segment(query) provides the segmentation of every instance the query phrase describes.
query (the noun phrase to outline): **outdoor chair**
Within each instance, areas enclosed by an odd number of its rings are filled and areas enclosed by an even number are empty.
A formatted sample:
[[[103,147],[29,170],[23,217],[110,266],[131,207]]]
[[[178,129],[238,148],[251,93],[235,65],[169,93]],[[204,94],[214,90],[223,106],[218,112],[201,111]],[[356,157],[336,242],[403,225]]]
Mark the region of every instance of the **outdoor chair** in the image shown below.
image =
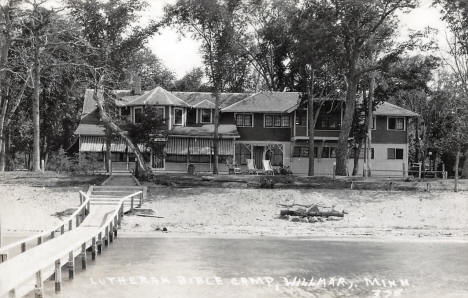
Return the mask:
[[[241,169],[239,165],[232,163],[227,162],[226,165],[228,168],[229,174],[233,174],[238,175],[236,174],[241,174]]]
[[[270,160],[262,160],[265,174],[269,174],[274,175],[274,171],[271,165]]]
[[[253,159],[247,159],[246,162],[247,160],[248,173],[251,174],[258,174],[258,171],[255,166],[254,161]]]

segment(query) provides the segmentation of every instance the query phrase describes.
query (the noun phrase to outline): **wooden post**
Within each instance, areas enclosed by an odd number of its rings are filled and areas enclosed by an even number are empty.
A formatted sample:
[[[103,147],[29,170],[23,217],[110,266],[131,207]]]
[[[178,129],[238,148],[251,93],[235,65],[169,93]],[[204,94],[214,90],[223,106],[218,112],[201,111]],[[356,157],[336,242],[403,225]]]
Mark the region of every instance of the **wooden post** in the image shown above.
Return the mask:
[[[82,205],[83,201],[83,197],[81,192],[79,192],[80,206]]]
[[[90,199],[87,203],[87,214],[91,213],[90,212]]]
[[[336,162],[334,162],[333,165],[333,181],[335,181],[336,177]]]
[[[86,243],[83,243],[82,246],[81,250],[82,266],[82,270],[86,270],[87,266],[86,259]]]
[[[117,218],[115,216],[114,221],[113,227],[114,231],[114,238],[117,238],[117,230],[118,226],[117,222]]]
[[[41,169],[44,174],[45,171],[45,162],[42,158],[41,163]]]
[[[99,232],[98,236],[97,249],[97,254],[100,255],[102,251],[102,232]]]
[[[406,172],[406,167],[405,163],[402,163],[403,175],[404,179],[405,178],[407,177]]]
[[[69,278],[70,280],[74,278],[75,273],[75,269],[74,254],[72,250],[71,252],[69,252],[68,266],[69,272]]]
[[[21,251],[22,253],[26,251],[26,243],[24,242],[22,243],[21,244]]]
[[[445,169],[445,165],[446,164],[442,163],[442,177],[443,179],[447,179],[445,172],[446,172]]]
[[[140,200],[139,207],[141,208],[142,207],[143,199],[143,193],[140,193]]]
[[[92,255],[92,260],[95,261],[96,257],[96,239],[94,236],[92,239],[92,252],[91,257]]]
[[[77,228],[80,224],[80,214],[77,214],[76,217],[76,226]]]
[[[112,220],[109,225],[109,235],[108,233],[109,238],[109,242],[112,243],[113,241],[113,227]]]
[[[459,172],[459,165],[460,155],[460,151],[457,147],[456,159],[455,166],[455,179],[454,192],[458,192],[458,188]]]
[[[108,161],[109,174],[113,175],[112,174],[112,162],[113,161],[109,160]]]
[[[418,178],[421,179],[422,164],[420,161],[418,164]]]
[[[35,287],[34,292],[35,294],[35,298],[40,298],[44,297],[43,288],[43,283],[41,271],[38,271],[35,275]]]
[[[50,235],[50,237],[52,240],[55,236],[55,231],[52,231]]]
[[[62,225],[60,229],[61,236],[62,235],[63,235],[65,231],[65,225]]]
[[[11,289],[8,294],[8,297],[11,298],[16,298],[16,291],[15,289]]]
[[[70,232],[73,228],[73,221],[71,218],[69,221],[69,228],[68,228]]]
[[[37,245],[40,245],[42,242],[42,236],[39,236],[37,239]]]
[[[132,195],[131,199],[131,203],[130,212],[133,212],[134,208],[134,198]]]
[[[61,262],[59,258],[55,263],[55,293],[59,293],[61,290],[62,275],[61,272]]]
[[[0,254],[0,263],[2,263],[8,260],[8,254],[7,252],[5,253]]]
[[[104,237],[105,237],[104,243],[106,247],[108,246],[109,242],[109,228],[107,225],[105,229],[105,233]]]

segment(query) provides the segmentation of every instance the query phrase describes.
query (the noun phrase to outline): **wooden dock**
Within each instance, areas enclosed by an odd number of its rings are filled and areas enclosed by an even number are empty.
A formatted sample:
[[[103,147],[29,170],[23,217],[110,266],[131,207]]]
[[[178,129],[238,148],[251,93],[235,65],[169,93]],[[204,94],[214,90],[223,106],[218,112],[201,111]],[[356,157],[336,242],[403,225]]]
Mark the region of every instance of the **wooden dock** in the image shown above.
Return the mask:
[[[146,195],[146,188],[129,182],[135,178],[130,176],[127,183],[133,185],[110,186],[106,185],[98,186],[91,186],[87,194],[81,193],[80,197],[81,207],[70,217],[53,230],[52,237],[45,239],[43,233],[31,237],[5,247],[0,248],[1,261],[0,266],[0,297],[21,297],[34,291],[36,297],[44,297],[43,286],[44,280],[54,277],[56,293],[62,290],[62,271],[68,272],[68,279],[73,279],[77,262],[82,270],[86,270],[89,254],[92,261],[102,252],[103,248],[111,244],[117,236],[117,231],[125,213],[142,204]],[[32,248],[26,249],[26,241],[37,240]],[[19,249],[19,254],[9,253],[15,249]],[[106,182],[113,181],[111,176]],[[120,184],[123,178],[118,178]],[[45,233],[49,236],[49,230]]]

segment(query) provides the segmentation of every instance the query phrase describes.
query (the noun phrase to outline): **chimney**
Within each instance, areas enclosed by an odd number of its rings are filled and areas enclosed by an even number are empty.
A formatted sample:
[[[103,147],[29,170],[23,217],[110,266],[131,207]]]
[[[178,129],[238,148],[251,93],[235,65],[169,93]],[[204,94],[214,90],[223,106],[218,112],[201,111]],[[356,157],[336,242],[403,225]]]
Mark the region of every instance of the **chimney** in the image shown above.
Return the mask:
[[[130,83],[131,87],[131,94],[134,95],[138,95],[142,94],[141,85],[141,79],[139,75],[135,73],[132,73],[131,75],[131,79]]]

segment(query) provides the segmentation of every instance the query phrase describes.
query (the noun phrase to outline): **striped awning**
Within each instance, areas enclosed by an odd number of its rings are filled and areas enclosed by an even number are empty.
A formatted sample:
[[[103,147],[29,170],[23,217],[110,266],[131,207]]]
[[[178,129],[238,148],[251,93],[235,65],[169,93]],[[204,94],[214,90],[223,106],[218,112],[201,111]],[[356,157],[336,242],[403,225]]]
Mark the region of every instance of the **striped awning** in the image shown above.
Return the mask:
[[[102,152],[106,150],[106,144],[105,146],[106,141],[104,136],[80,136],[80,147],[79,152]],[[130,149],[122,138],[113,138],[111,145],[111,152],[116,152],[123,153],[127,152],[127,147],[129,153],[133,153],[133,150]],[[143,153],[146,149],[144,144],[138,144],[138,147]]]
[[[181,155],[187,155],[189,151],[191,155],[212,155],[213,140],[206,138],[187,138],[169,137],[165,149],[166,154]],[[219,149],[219,155],[234,155],[234,143],[233,139],[220,139],[218,143]]]
[[[121,138],[117,139],[113,139],[111,143],[111,151],[114,152],[126,152],[127,146],[126,142]]]
[[[80,136],[80,146],[79,151],[82,152],[102,152],[103,150],[104,143],[105,139],[103,137],[97,136]]]

